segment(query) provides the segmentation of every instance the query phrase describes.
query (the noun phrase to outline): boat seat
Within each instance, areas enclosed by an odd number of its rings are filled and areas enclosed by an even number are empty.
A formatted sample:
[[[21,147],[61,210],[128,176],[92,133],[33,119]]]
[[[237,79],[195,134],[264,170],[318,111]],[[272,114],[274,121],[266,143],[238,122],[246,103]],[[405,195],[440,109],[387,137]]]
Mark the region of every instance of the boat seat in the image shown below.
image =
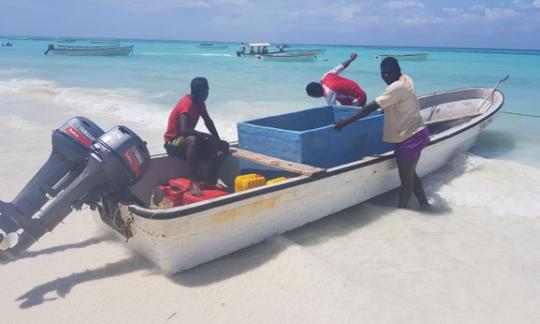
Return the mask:
[[[238,148],[230,148],[230,154],[234,157],[274,168],[283,170],[307,176],[313,176],[322,174],[326,172],[326,169],[316,167],[304,164],[288,161],[273,157],[258,153],[253,152],[246,150]]]

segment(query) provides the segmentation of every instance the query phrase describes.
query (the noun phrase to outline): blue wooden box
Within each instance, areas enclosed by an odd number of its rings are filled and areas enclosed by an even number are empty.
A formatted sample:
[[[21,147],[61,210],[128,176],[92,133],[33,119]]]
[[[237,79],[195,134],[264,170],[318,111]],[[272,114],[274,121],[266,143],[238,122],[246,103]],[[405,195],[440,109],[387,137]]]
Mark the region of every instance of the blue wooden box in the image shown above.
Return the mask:
[[[328,168],[358,160],[367,155],[378,154],[391,150],[393,145],[382,142],[383,132],[383,115],[377,113],[349,125],[339,132],[334,129],[334,122],[353,114],[357,109],[353,107],[341,106],[326,106],[328,107],[315,108],[238,123],[238,144],[240,148],[282,159],[324,168]],[[252,168],[254,164],[242,162],[241,168]]]

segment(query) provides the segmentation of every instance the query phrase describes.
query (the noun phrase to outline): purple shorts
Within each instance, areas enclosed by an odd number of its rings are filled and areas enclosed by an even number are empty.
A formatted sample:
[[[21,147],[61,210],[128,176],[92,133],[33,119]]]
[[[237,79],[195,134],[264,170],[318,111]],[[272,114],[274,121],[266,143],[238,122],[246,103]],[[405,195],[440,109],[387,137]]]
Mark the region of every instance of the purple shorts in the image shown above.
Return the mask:
[[[427,144],[429,140],[429,133],[427,127],[426,127],[412,136],[402,142],[394,144],[394,151],[397,158],[410,161],[415,161],[419,160],[421,152]]]

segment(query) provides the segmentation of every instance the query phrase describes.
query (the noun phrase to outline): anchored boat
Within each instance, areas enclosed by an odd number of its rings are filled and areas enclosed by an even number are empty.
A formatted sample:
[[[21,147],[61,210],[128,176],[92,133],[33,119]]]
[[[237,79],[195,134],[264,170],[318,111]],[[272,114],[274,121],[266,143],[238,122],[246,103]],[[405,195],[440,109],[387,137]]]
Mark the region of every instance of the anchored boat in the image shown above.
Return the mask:
[[[12,203],[0,202],[0,255],[18,255],[63,219],[72,208],[86,204],[91,206],[99,223],[125,239],[129,248],[149,259],[166,273],[175,273],[214,259],[360,203],[399,186],[399,179],[393,151],[389,145],[381,140],[383,115],[376,114],[356,122],[339,133],[333,129],[334,121],[354,113],[356,107],[328,106],[239,123],[239,143],[233,143],[230,155],[220,171],[220,181],[229,193],[215,198],[164,209],[149,208],[152,194],[164,181],[189,176],[185,161],[161,154],[149,157],[143,141],[125,127],[116,127],[106,133],[87,120],[74,119],[53,133],[53,152],[50,159]],[[429,143],[422,153],[417,172],[422,176],[441,168],[457,151],[466,151],[473,145],[480,132],[490,125],[503,105],[505,96],[494,88],[461,89],[420,97],[421,114],[431,134]],[[240,175],[255,172],[268,179],[279,178],[269,184],[234,192],[235,180]],[[201,169],[209,167],[201,162]]]
[[[236,53],[238,57],[253,57],[265,61],[313,61],[317,59],[317,55],[325,52],[325,49],[296,49],[290,50],[284,48],[289,48],[290,46],[282,44],[277,46],[278,51],[269,51],[271,44],[269,43],[247,43],[249,50],[246,49],[246,44],[243,44],[242,49],[237,51]]]
[[[94,42],[94,44],[86,46],[74,45],[58,45],[50,44],[48,48],[44,54],[47,55],[49,52],[55,55],[80,56],[126,56],[132,54],[134,46],[133,45],[123,46],[119,44],[108,43],[99,45]]]
[[[263,54],[259,57],[264,61],[313,61],[317,59],[318,51],[284,51],[286,52],[282,52]]]
[[[223,49],[227,49],[229,45],[225,44],[217,43],[213,43],[203,42],[205,43],[200,43],[198,46],[198,48],[205,49],[214,50]]]
[[[379,54],[375,56],[376,59],[381,60],[382,60],[387,57],[393,57],[401,61],[408,60],[408,61],[427,60],[428,53],[412,53],[410,54]]]

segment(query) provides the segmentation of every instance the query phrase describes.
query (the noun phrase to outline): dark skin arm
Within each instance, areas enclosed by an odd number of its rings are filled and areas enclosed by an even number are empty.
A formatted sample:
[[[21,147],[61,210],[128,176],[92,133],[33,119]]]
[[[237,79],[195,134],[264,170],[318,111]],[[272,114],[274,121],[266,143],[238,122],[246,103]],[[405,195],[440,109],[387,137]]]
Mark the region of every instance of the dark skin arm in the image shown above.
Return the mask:
[[[192,135],[196,133],[195,129],[189,127],[189,116],[186,114],[181,114],[180,119],[180,123],[182,131],[181,135],[184,136],[188,136]],[[216,128],[212,120],[208,114],[207,112],[203,112],[201,115],[209,132],[218,139],[220,139]]]
[[[342,64],[344,68],[344,69],[348,67],[350,64],[351,63],[357,58],[357,54],[355,53],[353,53],[351,54],[349,59],[343,62],[342,63]]]
[[[213,121],[210,117],[207,111],[204,111],[201,115],[201,116],[203,119],[206,127],[211,134],[219,140],[220,140],[220,138],[216,128]]]
[[[372,101],[361,108],[356,112],[348,118],[336,121],[334,124],[334,128],[338,131],[339,131],[346,126],[356,121],[369,115],[375,111],[379,108],[382,108],[374,101]]]

